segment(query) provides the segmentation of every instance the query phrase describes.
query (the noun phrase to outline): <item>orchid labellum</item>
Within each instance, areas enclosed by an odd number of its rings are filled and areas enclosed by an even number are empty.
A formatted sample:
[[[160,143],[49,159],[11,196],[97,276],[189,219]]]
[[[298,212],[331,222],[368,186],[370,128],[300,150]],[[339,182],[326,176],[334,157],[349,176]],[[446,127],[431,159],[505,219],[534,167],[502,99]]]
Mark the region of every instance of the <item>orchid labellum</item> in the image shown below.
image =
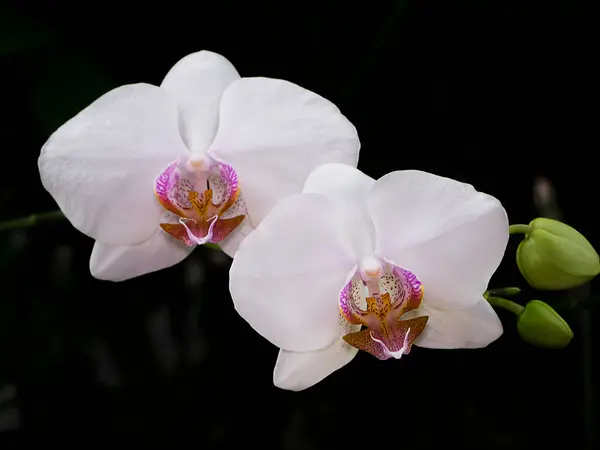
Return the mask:
[[[141,83],[122,86],[105,94],[57,130],[44,145],[38,162],[43,184],[75,227],[96,240],[90,262],[91,272],[96,278],[119,281],[168,267],[182,261],[198,243],[218,243],[227,254],[233,255],[242,241],[282,198],[300,192],[308,174],[322,163],[337,162],[357,166],[359,141],[354,127],[331,102],[290,82],[266,78],[242,78],[226,59],[212,52],[202,51],[185,57],[172,68],[159,86]]]
[[[274,373],[274,384],[285,389],[300,390],[313,385],[352,360],[360,348],[379,359],[398,359],[410,352],[412,345],[433,348],[474,348],[486,346],[502,334],[502,326],[495,312],[483,297],[490,279],[502,260],[509,236],[507,216],[500,202],[464,183],[419,171],[399,171],[390,173],[376,181],[354,168],[343,164],[326,164],[316,169],[307,179],[303,192],[279,203],[239,248],[230,271],[230,288],[236,309],[257,332],[281,349]]]

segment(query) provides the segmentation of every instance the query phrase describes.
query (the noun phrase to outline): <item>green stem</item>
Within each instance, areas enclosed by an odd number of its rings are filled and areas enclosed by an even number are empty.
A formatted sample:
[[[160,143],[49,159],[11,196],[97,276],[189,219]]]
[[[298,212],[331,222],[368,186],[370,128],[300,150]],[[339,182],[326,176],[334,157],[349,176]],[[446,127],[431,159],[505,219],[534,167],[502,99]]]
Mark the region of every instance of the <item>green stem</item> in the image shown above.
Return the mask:
[[[52,211],[36,214],[32,214],[29,216],[15,219],[3,222],[0,223],[0,231],[4,231],[27,228],[33,227],[40,224],[40,223],[54,220],[65,219],[64,215],[61,210]]]
[[[514,225],[510,225],[509,228],[509,233],[512,234],[526,234],[530,233],[532,229],[529,225],[520,224],[516,224]]]
[[[521,289],[517,287],[504,287],[506,288],[492,289],[488,290],[485,294],[486,298],[489,296],[496,297],[511,297],[517,295],[521,292]]]
[[[39,225],[44,222],[66,219],[63,213],[59,210],[35,214],[31,214],[30,216],[14,219],[0,223],[0,232],[19,229],[30,228]],[[221,249],[217,244],[207,243],[202,246],[221,251]]]
[[[496,306],[503,308],[512,312],[518,316],[524,311],[524,307],[512,301],[498,297],[488,297],[487,300],[491,305]]]

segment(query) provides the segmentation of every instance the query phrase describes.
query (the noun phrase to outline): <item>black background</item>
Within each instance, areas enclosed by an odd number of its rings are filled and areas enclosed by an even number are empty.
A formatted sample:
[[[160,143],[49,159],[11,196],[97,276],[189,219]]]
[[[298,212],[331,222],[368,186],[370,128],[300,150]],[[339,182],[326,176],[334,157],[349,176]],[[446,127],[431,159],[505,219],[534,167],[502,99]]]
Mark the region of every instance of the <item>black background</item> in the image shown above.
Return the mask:
[[[553,183],[561,218],[582,232],[593,244],[600,242],[596,218],[597,188],[597,11],[594,2],[460,1],[316,1],[62,2],[14,2],[0,7],[1,144],[3,159],[0,187],[0,219],[5,220],[57,208],[40,184],[37,163],[40,148],[51,132],[101,94],[117,86],[140,81],[157,84],[180,57],[205,48],[225,55],[243,76],[266,76],[290,80],[335,102],[358,129],[362,144],[359,169],[376,178],[392,170],[414,168],[460,179],[502,200],[512,223],[525,223],[540,215],[554,215],[557,211],[534,204],[533,188],[541,176]],[[272,373],[277,351],[236,315],[228,291],[228,257],[203,247],[178,266],[120,284],[93,280],[87,267],[93,242],[62,221],[0,235],[0,438],[8,441],[43,435],[86,443],[105,437],[117,443],[124,434],[136,435],[138,442],[165,436],[172,447],[231,448],[238,446],[291,449],[327,449],[359,446],[416,449],[447,447],[482,449],[526,449],[565,445],[569,448],[593,448],[596,419],[594,327],[599,315],[586,290],[545,294],[525,289],[518,301],[536,298],[552,302],[571,325],[576,336],[566,350],[542,350],[519,340],[512,315],[499,310],[506,334],[486,349],[443,351],[418,349],[400,361],[380,361],[362,352],[350,364],[309,390],[294,394],[272,387]],[[525,285],[514,264],[515,236],[493,286]],[[582,307],[564,308],[574,298],[586,300]]]

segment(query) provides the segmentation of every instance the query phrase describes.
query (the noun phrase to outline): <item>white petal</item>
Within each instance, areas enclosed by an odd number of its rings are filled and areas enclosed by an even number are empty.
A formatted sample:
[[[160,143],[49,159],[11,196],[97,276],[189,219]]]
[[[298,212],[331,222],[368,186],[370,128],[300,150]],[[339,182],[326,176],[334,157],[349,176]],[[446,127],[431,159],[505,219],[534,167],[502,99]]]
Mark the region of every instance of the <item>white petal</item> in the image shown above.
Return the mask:
[[[343,339],[339,339],[332,344],[324,349],[311,352],[295,352],[280,350],[274,371],[273,379],[274,385],[282,389],[294,391],[300,391],[308,388],[316,384],[351,361],[356,355],[359,349],[349,346]]]
[[[161,88],[145,84],[138,84],[119,87],[101,97],[57,130],[45,144],[38,162],[43,185],[55,199],[61,209],[74,226],[82,232],[105,243],[116,245],[126,245],[144,242],[156,232],[162,209],[155,197],[153,190],[153,180],[165,167],[180,155],[185,155],[188,151],[180,137],[177,124],[177,107]]]
[[[358,349],[351,346],[341,339],[338,339],[332,344],[324,349],[311,352],[293,352],[280,350],[274,372],[274,383],[277,387],[288,390],[297,391],[303,390],[316,384],[334,372],[346,365],[356,356]]]
[[[335,201],[348,198],[358,198],[362,201],[366,200],[367,195],[376,181],[353,166],[347,164],[335,163],[327,163],[319,166],[310,173],[304,185],[303,193],[316,193],[324,195]]]
[[[340,314],[339,319],[339,338],[329,346],[323,349],[309,352],[295,352],[280,350],[274,371],[273,378],[275,386],[286,390],[299,391],[311,387],[350,362],[358,354],[358,349],[349,345],[343,339],[344,335],[361,330],[361,325],[354,325],[350,323]],[[367,308],[366,298],[362,297],[356,300],[359,307],[363,310]]]
[[[417,310],[405,314],[402,319],[415,316],[429,315],[429,319],[423,333],[415,340],[414,344],[420,347],[442,349],[475,348],[483,348],[499,338],[503,332],[503,327],[496,313],[486,300],[481,297],[476,298],[474,306],[465,309],[445,311],[429,308],[425,304]]]
[[[476,191],[471,185],[419,171],[401,171],[388,174],[377,181],[368,198],[369,209],[376,229],[376,249],[378,255],[392,260],[395,264],[410,270],[424,283],[425,300],[432,306],[440,309],[468,307],[487,289],[489,280],[501,262],[508,240],[508,222],[505,210],[496,198]]]
[[[237,311],[255,330],[275,345],[286,350],[305,351],[321,349],[333,343],[339,336],[339,315],[338,298],[349,272],[355,264],[350,244],[344,241],[340,233],[340,220],[328,199],[315,194],[299,194],[282,201],[262,223],[240,245],[230,271],[230,291]]]
[[[355,128],[340,112],[334,104],[316,94],[287,81],[264,78],[242,78],[231,85],[223,94],[217,135],[209,149],[209,153],[233,166],[239,176],[240,184],[253,226],[257,226],[278,201],[290,195],[301,192],[305,181],[310,172],[319,165],[330,162],[338,162],[356,166],[360,145]]]
[[[156,234],[146,241],[140,244],[128,246],[115,246],[101,243],[97,241],[94,245],[90,261],[90,269],[92,276],[98,279],[113,281],[121,281],[170,267],[180,262],[191,253],[194,247],[189,247],[160,230]]]
[[[239,78],[239,74],[230,62],[221,55],[208,51],[201,51],[186,56],[176,63],[163,80],[161,87],[177,100],[181,114],[181,119],[179,124],[182,136],[189,149],[195,152],[205,152],[215,136],[218,122],[219,106],[223,92],[231,83]]]
[[[308,176],[303,189],[303,193],[317,193],[327,196],[339,209],[344,218],[344,231],[355,249],[357,260],[373,255],[375,247],[375,232],[373,224],[367,209],[366,200],[367,195],[375,183],[375,180],[352,166],[338,163],[329,163],[318,167]]]
[[[347,344],[342,338],[346,334],[360,330],[361,325],[352,325],[340,315],[340,338],[324,349],[310,352],[295,352],[280,350],[274,371],[273,378],[275,386],[286,390],[299,391],[311,387],[347,364],[356,356],[358,349]]]

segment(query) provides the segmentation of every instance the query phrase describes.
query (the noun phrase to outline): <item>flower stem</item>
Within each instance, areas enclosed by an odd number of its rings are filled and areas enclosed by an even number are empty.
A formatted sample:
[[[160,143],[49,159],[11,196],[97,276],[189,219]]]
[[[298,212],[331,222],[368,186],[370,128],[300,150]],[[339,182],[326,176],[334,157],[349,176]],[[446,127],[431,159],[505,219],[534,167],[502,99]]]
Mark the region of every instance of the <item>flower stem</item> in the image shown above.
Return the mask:
[[[492,289],[486,291],[485,296],[488,297],[490,296],[495,297],[502,297],[506,296],[511,297],[516,295],[520,293],[521,289],[517,287],[504,287],[506,288]]]
[[[516,224],[514,225],[510,225],[509,228],[509,232],[511,235],[514,234],[526,234],[530,233],[532,229],[529,225],[520,224]]]
[[[19,229],[30,228],[49,221],[67,219],[59,209],[54,211],[44,212],[45,213],[32,214],[28,216],[10,220],[4,222],[0,222],[0,232]],[[221,252],[221,248],[217,244],[207,243],[202,245]]]
[[[518,316],[524,311],[524,307],[512,301],[498,297],[487,297],[486,301],[487,300],[491,305],[500,307],[512,312]]]
[[[33,227],[42,223],[54,220],[65,219],[64,214],[59,210],[58,210],[35,214],[31,214],[30,216],[14,219],[0,223],[0,232],[4,231],[27,228]]]

